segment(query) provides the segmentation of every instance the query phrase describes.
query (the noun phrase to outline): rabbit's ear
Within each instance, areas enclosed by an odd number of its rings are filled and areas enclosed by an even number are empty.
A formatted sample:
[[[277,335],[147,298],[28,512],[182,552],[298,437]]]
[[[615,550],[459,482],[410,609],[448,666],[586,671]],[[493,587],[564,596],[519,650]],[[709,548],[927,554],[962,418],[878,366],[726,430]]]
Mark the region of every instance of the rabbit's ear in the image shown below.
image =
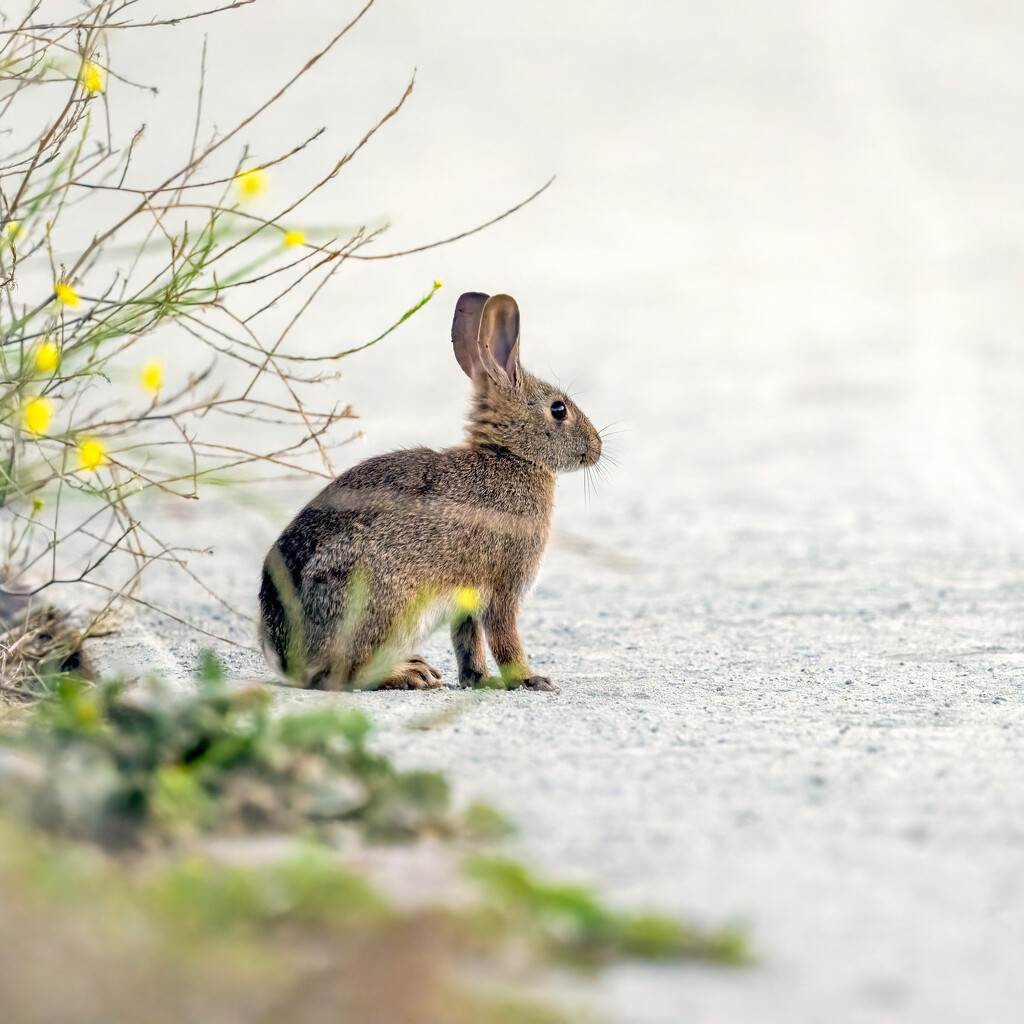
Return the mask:
[[[488,298],[483,308],[480,325],[479,346],[485,367],[493,377],[496,373],[503,373],[513,385],[517,385],[519,372],[519,345],[520,319],[518,305],[510,295],[497,295]]]
[[[480,321],[484,306],[488,298],[487,294],[471,292],[461,295],[457,302],[452,327],[452,341],[456,358],[463,371],[472,379],[482,366],[478,342]]]

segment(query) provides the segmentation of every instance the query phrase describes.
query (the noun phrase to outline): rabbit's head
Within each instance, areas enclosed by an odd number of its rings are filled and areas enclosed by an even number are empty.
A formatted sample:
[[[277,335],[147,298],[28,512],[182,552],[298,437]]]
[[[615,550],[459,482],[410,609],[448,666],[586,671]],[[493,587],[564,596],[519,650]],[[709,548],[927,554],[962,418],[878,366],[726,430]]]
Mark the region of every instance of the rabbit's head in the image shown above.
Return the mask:
[[[519,362],[519,309],[514,299],[507,295],[488,296],[481,293],[466,293],[458,299],[452,329],[452,339],[457,361],[473,382],[475,392],[467,432],[471,445],[505,449],[556,474],[594,465],[601,456],[601,437],[583,412],[562,390],[524,371]]]

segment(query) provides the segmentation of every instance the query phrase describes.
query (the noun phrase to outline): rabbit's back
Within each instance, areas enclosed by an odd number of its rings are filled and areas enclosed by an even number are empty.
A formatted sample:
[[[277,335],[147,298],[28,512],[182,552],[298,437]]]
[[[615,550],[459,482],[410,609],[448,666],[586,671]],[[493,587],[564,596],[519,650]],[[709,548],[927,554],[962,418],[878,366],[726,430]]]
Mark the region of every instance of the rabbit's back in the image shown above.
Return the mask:
[[[303,659],[314,660],[345,613],[345,601],[357,565],[365,573],[375,601],[400,609],[426,587],[443,591],[464,586],[520,593],[529,586],[537,572],[547,538],[554,493],[554,479],[550,474],[506,451],[465,447],[437,451],[425,448],[402,450],[368,459],[347,471],[326,487],[292,520],[266,558],[260,595],[264,638],[286,672],[294,637],[288,634],[296,615],[287,615],[288,596],[282,599],[281,588],[288,591],[304,622]]]
[[[304,563],[302,572],[326,566],[325,547],[339,554],[343,548],[354,561],[397,563],[420,560],[443,577],[460,573],[460,562],[490,562],[496,546],[505,550],[519,541],[530,547],[534,539],[546,540],[553,499],[553,477],[509,453],[461,447],[437,451],[426,448],[401,450],[366,460],[341,475],[314,497],[281,538],[289,552]]]

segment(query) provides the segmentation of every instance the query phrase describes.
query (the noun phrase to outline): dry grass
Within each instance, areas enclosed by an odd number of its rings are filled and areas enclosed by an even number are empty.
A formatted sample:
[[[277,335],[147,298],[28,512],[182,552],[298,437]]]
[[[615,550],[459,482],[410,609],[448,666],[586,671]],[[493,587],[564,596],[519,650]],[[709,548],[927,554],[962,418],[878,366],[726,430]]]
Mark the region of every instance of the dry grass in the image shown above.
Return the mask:
[[[84,648],[86,634],[69,613],[44,605],[25,614],[13,622],[0,619],[0,703],[24,705],[50,692],[54,677],[71,673],[83,678],[92,678],[93,672]]]

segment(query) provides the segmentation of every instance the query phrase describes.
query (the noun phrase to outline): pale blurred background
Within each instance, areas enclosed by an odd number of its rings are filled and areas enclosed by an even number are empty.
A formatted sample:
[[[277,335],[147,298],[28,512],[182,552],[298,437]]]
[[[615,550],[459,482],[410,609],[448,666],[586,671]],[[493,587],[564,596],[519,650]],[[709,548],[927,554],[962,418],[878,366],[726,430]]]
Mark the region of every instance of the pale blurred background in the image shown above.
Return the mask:
[[[366,438],[342,452],[339,466],[396,445],[456,441],[469,391],[447,343],[452,309],[460,291],[511,292],[521,303],[525,365],[568,383],[598,426],[618,422],[618,463],[588,506],[578,476],[560,484],[554,549],[522,625],[532,663],[564,685],[551,702],[510,694],[473,706],[454,729],[414,735],[397,727],[412,713],[407,696],[366,697],[393,751],[449,772],[459,793],[492,798],[522,824],[525,853],[551,870],[602,885],[613,897],[704,916],[748,919],[761,966],[743,974],[619,969],[593,985],[615,1021],[1017,1020],[1021,1011],[1024,891],[1019,869],[1024,798],[1024,575],[1024,6],[1008,2],[561,3],[379,0],[363,21],[250,137],[256,161],[274,156],[323,124],[330,129],[273,186],[287,192],[331,165],[401,94],[416,67],[412,100],[297,220],[303,226],[392,222],[378,252],[417,246],[485,222],[557,174],[555,185],[516,216],[463,242],[399,260],[346,265],[305,321],[303,343],[311,353],[346,348],[372,338],[440,278],[445,286],[424,311],[376,348],[344,362],[339,399],[355,404]],[[124,120],[179,125],[142,154],[136,173],[188,150],[202,35],[209,32],[207,120],[225,126],[272,93],[357,9],[355,3],[264,3],[157,34],[127,33],[111,52],[124,75],[164,86],[157,100],[110,87]],[[216,552],[205,565],[233,601],[254,607],[258,563],[276,531],[316,488],[296,483],[275,521],[250,529],[194,511],[189,528]],[[212,630],[252,639],[210,602],[168,584],[160,599]],[[189,667],[201,640],[152,619],[167,664]],[[572,553],[572,537],[633,556],[633,573]],[[450,675],[448,644],[437,636],[424,652]],[[256,655],[228,655],[239,673],[265,672]]]
[[[453,301],[463,290],[511,291],[523,307],[525,362],[572,384],[598,424],[623,420],[622,463],[591,515],[624,503],[654,473],[686,504],[685,474],[714,487],[721,468],[759,446],[748,493],[770,503],[809,501],[807,474],[832,476],[851,514],[901,477],[901,495],[971,530],[1017,543],[1022,539],[1024,256],[1024,77],[1019,73],[1024,11],[1012,3],[625,3],[381,2],[251,135],[254,158],[267,159],[323,124],[330,131],[275,179],[282,195],[330,165],[399,97],[414,67],[418,82],[408,106],[298,218],[303,224],[393,223],[377,252],[405,249],[476,226],[558,174],[552,189],[512,219],[458,244],[391,262],[351,264],[332,282],[303,329],[310,352],[357,344],[376,333],[440,277],[447,286],[424,312],[384,344],[346,365],[341,395],[356,404],[374,451],[396,443],[445,443],[458,431],[466,388],[445,346]],[[201,35],[209,33],[206,123],[224,126],[273,92],[358,6],[301,0],[284,5],[260,4],[160,33],[127,33],[113,51],[127,76],[164,87],[157,101],[122,91],[109,99],[126,122],[180,123],[181,139],[149,140],[148,159],[164,160],[175,142],[183,154],[190,139]],[[575,522],[583,486],[564,486]]]

